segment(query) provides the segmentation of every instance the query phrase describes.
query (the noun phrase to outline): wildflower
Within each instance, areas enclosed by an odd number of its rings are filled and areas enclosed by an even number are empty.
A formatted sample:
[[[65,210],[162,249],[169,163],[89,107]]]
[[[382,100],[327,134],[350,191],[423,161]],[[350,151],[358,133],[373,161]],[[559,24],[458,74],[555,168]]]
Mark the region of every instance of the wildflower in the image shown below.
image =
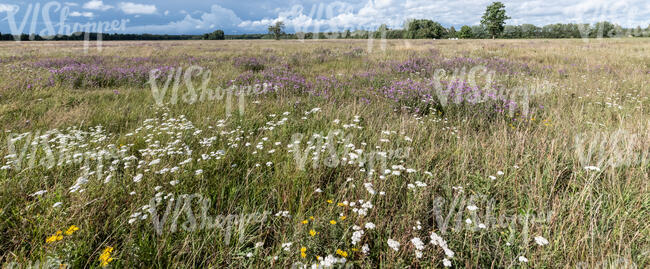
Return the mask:
[[[133,181],[137,183],[138,182],[140,182],[143,176],[142,174],[137,174],[133,179]]]
[[[500,175],[504,175],[504,172],[502,171],[497,171],[497,175],[502,176]]]
[[[71,235],[78,230],[80,229],[77,226],[73,225],[68,228],[68,229],[65,233],[65,235]]]
[[[300,254],[302,258],[305,258],[306,256],[306,249],[307,251],[306,247],[301,247],[300,252],[301,250],[301,254]]]
[[[308,220],[306,219],[301,222],[303,224],[308,224]]]
[[[365,228],[368,229],[373,229],[375,228],[375,224],[371,222],[369,222],[365,224]]]
[[[601,169],[595,166],[585,166],[584,169],[588,171],[594,171],[599,172],[600,170]]]
[[[387,243],[391,249],[392,248],[394,251],[398,251],[400,246],[400,243],[394,240],[390,239],[389,240],[388,238]]]
[[[543,237],[539,236],[536,236],[534,239],[537,244],[541,246],[547,245],[549,242],[548,240]]]
[[[62,231],[57,231],[57,232],[46,239],[46,243],[51,243],[62,240],[63,238]]]
[[[479,208],[478,207],[474,205],[471,205],[467,206],[467,209],[470,211],[475,211]]]
[[[347,257],[348,255],[348,253],[347,252],[340,249],[337,249],[336,251],[336,255],[337,254],[343,257]]]
[[[444,260],[443,258],[443,265],[446,267],[451,267],[452,263],[451,265],[451,261],[445,258]]]
[[[337,222],[334,220],[330,220],[330,224],[335,225]]]
[[[262,241],[258,242],[255,244],[255,248],[263,247],[264,246],[264,242],[260,242]]]
[[[312,229],[309,231],[309,233],[312,237],[316,235],[316,231]]]
[[[344,220],[348,217],[345,216],[340,216],[340,220]]]
[[[109,246],[105,248],[99,258],[101,267],[106,267],[113,259],[111,256],[113,249],[113,248]]]
[[[333,200],[329,199],[331,200],[327,200],[327,203],[332,204],[333,202]]]
[[[338,205],[336,206],[343,207],[345,206],[345,204],[340,202],[336,204]]]
[[[528,259],[527,258],[523,256],[519,256],[518,259],[519,261],[523,263],[527,263],[528,261]]]

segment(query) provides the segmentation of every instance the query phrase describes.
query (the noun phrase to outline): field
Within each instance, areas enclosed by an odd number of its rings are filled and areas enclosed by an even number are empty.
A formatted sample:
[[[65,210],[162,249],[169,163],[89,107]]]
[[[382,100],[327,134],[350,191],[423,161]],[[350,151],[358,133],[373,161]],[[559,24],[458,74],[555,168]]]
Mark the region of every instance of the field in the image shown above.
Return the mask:
[[[228,41],[105,42],[99,47],[92,41],[86,51],[82,42],[0,42],[0,264],[22,268],[35,264],[73,268],[258,268],[267,267],[432,268],[644,268],[650,266],[650,194],[648,187],[650,168],[650,42],[642,38],[577,40],[373,40]]]

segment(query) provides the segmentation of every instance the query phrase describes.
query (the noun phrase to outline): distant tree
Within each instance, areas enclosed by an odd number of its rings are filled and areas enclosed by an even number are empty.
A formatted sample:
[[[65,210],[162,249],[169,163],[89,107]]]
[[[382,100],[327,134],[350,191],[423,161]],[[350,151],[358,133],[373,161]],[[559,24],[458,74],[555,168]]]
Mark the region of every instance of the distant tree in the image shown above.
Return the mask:
[[[349,29],[347,29],[344,31],[343,38],[349,38],[352,36],[350,36],[351,34]]]
[[[465,25],[463,26],[462,26],[458,34],[458,37],[463,39],[467,39],[472,38],[472,30],[469,26]]]
[[[485,28],[481,25],[476,25],[471,27],[472,37],[472,38],[481,39],[489,38],[488,33]]]
[[[482,18],[481,23],[486,29],[492,37],[493,39],[497,36],[503,32],[505,23],[505,19],[506,20],[511,18],[506,15],[505,6],[502,2],[494,2],[487,7],[485,12]]]
[[[225,36],[224,31],[220,30],[217,30],[211,33],[203,35],[203,39],[208,40],[224,40],[225,38]]]
[[[276,40],[279,40],[282,35],[284,34],[284,30],[285,26],[283,22],[282,21],[278,21],[273,25],[269,26],[268,29],[269,34],[273,35]]]
[[[457,37],[457,33],[454,27],[455,26],[451,26],[448,31],[448,37],[451,38],[455,38]]]
[[[417,20],[412,20],[407,23],[407,30],[406,37],[412,39],[435,38],[443,38],[446,34],[446,30],[440,23],[429,20],[423,19]]]

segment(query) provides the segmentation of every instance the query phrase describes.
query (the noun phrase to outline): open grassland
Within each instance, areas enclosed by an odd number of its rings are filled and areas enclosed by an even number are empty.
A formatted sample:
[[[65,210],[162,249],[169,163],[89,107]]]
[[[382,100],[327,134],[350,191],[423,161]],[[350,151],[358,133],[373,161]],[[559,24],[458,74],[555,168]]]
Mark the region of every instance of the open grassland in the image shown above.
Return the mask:
[[[75,268],[108,266],[118,268],[159,267],[163,268],[286,267],[294,266],[413,267],[501,268],[508,267],[560,268],[650,267],[650,194],[648,190],[650,163],[650,42],[646,39],[610,39],[606,40],[390,40],[386,43],[345,40],[328,41],[104,42],[100,52],[93,42],[87,52],[77,42],[0,42],[0,263],[6,266],[45,263]]]

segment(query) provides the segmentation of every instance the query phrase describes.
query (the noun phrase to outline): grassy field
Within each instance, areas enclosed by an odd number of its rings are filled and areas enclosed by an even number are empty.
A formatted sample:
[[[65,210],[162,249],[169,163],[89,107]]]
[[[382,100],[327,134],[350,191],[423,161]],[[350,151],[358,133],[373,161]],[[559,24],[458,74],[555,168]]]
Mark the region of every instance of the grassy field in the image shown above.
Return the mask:
[[[405,267],[504,268],[642,268],[650,266],[650,193],[648,189],[650,165],[650,42],[646,39],[585,40],[392,40],[256,41],[104,42],[99,50],[93,42],[86,53],[81,42],[0,42],[0,264],[6,267],[42,264],[72,268],[223,268],[300,267],[401,268]]]

